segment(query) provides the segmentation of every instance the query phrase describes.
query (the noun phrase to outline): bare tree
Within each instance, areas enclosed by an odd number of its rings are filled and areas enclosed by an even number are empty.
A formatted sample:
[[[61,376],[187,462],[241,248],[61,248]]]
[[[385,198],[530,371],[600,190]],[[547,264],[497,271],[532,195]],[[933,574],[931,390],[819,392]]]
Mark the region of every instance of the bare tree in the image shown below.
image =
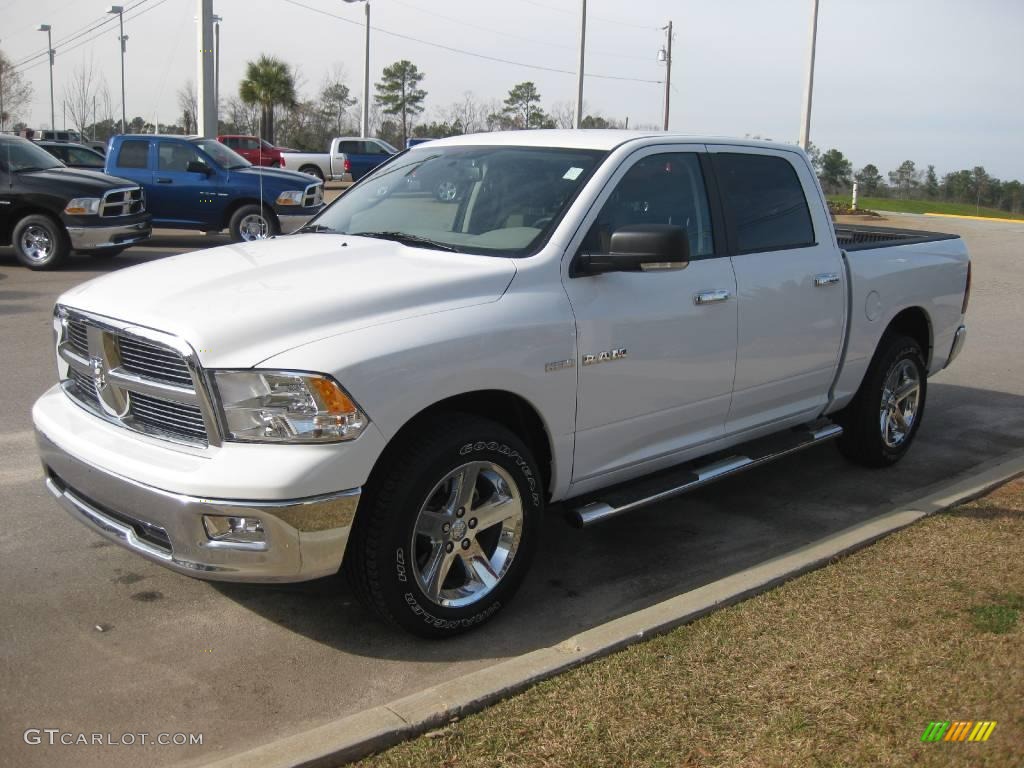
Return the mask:
[[[571,102],[558,102],[553,105],[550,116],[555,122],[558,128],[567,129],[573,128],[575,123],[575,104]]]
[[[0,50],[0,130],[5,129],[8,122],[13,122],[22,108],[31,101],[32,94],[32,87],[19,72],[13,70],[13,66],[9,59]]]
[[[450,105],[442,115],[442,119],[453,125],[458,125],[464,133],[473,133],[483,130],[486,125],[486,110],[476,99],[475,94],[470,91],[465,91],[461,100]]]
[[[177,98],[179,107],[182,111],[183,130],[185,134],[191,134],[197,132],[198,122],[198,98],[194,80],[190,79],[177,91]]]
[[[86,133],[86,127],[93,122],[101,94],[107,88],[104,76],[97,73],[93,56],[90,56],[77,67],[73,71],[70,79],[64,90],[64,97],[67,110],[73,125],[83,137]]]
[[[234,126],[234,130],[249,134],[256,134],[259,128],[260,120],[260,106],[256,104],[247,104],[237,97],[232,97],[226,101],[226,112],[229,116],[230,123]]]

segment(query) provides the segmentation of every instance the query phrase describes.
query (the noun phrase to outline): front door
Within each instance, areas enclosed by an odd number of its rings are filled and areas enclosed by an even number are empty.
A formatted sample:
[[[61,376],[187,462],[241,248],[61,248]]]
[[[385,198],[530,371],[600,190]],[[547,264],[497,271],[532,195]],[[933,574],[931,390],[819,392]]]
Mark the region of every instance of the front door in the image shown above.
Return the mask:
[[[843,264],[822,199],[808,206],[808,194],[819,197],[818,187],[806,162],[795,152],[731,146],[710,146],[731,239],[738,294],[739,322],[736,380],[727,428],[730,434],[786,420],[808,420],[816,417],[825,404],[840,355],[844,331],[846,278]]]
[[[715,238],[699,145],[680,146],[678,152],[657,146],[638,151],[616,174],[588,218],[580,253],[607,252],[611,234],[621,226],[648,223],[668,224],[686,227],[692,257],[685,268],[667,271],[613,273],[563,279],[576,318],[578,347],[577,428],[573,472],[574,488],[579,491],[637,475],[681,460],[681,452],[722,435],[729,405],[735,367],[737,316],[734,275],[722,237]]]
[[[148,194],[147,206],[155,218],[179,226],[192,225],[197,227],[206,222],[216,219],[214,212],[223,206],[217,192],[217,186],[214,175],[196,170],[203,167],[214,171],[193,145],[179,141],[157,141],[157,165],[153,183]]]

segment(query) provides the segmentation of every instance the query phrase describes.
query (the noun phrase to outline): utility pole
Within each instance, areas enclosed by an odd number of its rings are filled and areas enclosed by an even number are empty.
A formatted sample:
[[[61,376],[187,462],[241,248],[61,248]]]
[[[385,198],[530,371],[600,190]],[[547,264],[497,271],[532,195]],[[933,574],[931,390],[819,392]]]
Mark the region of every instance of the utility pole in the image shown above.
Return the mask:
[[[216,137],[218,125],[215,86],[215,76],[213,36],[213,0],[197,0],[197,15],[198,19],[197,34],[197,104],[198,110],[197,133],[208,138]]]
[[[37,31],[46,32],[48,36],[48,50],[50,70],[50,90],[51,112],[51,130],[56,132],[55,117],[54,92],[53,87],[53,73],[55,52],[52,46],[52,29],[50,24],[41,24]]]
[[[214,29],[214,50],[215,64],[214,87],[214,98],[219,113],[219,85],[220,63],[220,24],[223,19],[220,15],[213,15]]]
[[[122,131],[122,133],[127,133],[126,124],[125,72],[125,63],[126,45],[127,37],[124,33],[123,18],[124,7],[119,5],[109,6],[107,14],[117,14],[119,18],[120,34],[119,39],[120,43],[121,61]]]
[[[369,82],[370,60],[370,4],[369,0],[343,0],[348,3],[364,2],[365,22],[364,59],[362,110],[361,137],[366,139],[369,135]]]
[[[574,128],[581,128],[584,106],[583,100],[584,88],[584,75],[585,51],[587,0],[581,0],[581,24],[579,48],[579,56],[578,79],[577,96]]]
[[[810,32],[810,48],[804,104],[799,143],[800,147],[806,150],[810,142],[809,135],[810,129],[814,74],[816,43],[816,38],[819,4],[819,0],[812,0],[812,14]]]
[[[666,47],[659,52],[659,59],[665,63],[666,67],[665,92],[664,95],[664,121],[663,130],[667,132],[669,128],[672,61],[673,23],[670,19],[667,26],[662,28],[667,31],[667,42]]]

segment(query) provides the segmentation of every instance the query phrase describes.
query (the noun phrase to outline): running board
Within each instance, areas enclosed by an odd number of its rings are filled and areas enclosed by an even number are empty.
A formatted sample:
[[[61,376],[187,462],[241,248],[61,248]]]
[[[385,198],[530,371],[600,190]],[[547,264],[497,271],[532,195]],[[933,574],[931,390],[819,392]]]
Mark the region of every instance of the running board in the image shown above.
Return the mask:
[[[740,472],[763,464],[839,436],[843,431],[841,427],[826,420],[747,443],[732,449],[740,452],[700,464],[692,462],[660,472],[645,478],[614,486],[576,500],[583,503],[568,510],[567,516],[570,523],[581,529],[651,504],[671,498]]]

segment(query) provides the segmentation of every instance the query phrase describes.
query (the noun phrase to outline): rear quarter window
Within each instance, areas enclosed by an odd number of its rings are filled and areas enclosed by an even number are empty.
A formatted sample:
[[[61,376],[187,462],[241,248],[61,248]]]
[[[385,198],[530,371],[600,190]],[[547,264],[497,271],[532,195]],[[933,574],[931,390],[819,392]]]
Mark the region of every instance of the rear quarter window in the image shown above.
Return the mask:
[[[123,142],[119,151],[116,166],[126,168],[137,168],[144,169],[148,167],[148,154],[149,142],[144,140],[129,140]]]
[[[718,179],[736,239],[736,248],[739,254],[802,247],[813,245],[815,240],[810,213],[802,186],[794,168],[788,160],[779,156],[739,153],[722,153],[715,156]]]

